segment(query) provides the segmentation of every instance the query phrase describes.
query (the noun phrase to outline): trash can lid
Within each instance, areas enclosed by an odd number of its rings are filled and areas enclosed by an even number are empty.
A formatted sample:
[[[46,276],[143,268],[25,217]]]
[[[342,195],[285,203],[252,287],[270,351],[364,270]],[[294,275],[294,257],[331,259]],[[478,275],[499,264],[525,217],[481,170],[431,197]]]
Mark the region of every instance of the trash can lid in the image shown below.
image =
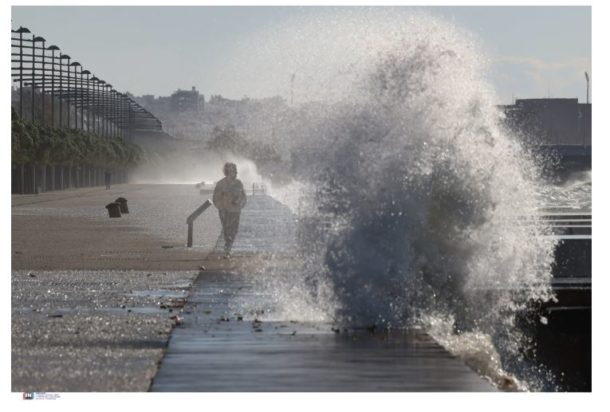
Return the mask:
[[[112,208],[119,207],[120,207],[120,203],[116,202],[113,202],[109,203],[109,204],[104,207],[108,209]]]
[[[116,199],[115,202],[120,203],[126,203],[127,201],[128,200],[122,197],[120,197]]]

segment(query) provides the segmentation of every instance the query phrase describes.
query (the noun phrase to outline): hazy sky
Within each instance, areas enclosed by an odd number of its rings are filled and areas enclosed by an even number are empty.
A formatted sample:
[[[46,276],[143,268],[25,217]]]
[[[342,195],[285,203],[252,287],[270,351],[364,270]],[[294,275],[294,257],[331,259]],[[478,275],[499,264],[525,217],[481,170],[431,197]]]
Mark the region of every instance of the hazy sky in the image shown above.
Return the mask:
[[[195,85],[204,95],[219,94],[232,98],[259,97],[247,84],[238,84],[222,74],[226,62],[236,57],[231,55],[234,46],[271,27],[289,19],[308,18],[337,12],[337,8],[315,7],[190,7],[127,7],[13,6],[12,11],[12,28],[23,26],[59,47],[96,75],[109,82],[119,91],[128,91],[135,94],[169,95],[178,88],[187,89]],[[511,7],[488,6],[484,7],[435,7],[419,8],[448,19],[478,36],[495,63],[491,75],[501,103],[509,103],[513,98],[544,97],[577,97],[584,102],[586,93],[584,71],[591,71],[591,7]]]

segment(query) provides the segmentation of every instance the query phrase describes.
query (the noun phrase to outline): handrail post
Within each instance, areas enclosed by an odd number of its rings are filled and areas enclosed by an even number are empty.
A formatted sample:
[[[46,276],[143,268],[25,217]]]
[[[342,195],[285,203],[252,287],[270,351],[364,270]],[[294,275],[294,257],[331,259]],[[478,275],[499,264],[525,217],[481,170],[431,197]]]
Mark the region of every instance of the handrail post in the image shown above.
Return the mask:
[[[193,223],[192,221],[188,223],[187,245],[188,248],[192,247],[193,241]]]
[[[193,224],[196,219],[210,206],[211,206],[212,202],[208,199],[197,209],[187,218],[188,231],[187,236],[187,247],[192,247],[193,239]]]

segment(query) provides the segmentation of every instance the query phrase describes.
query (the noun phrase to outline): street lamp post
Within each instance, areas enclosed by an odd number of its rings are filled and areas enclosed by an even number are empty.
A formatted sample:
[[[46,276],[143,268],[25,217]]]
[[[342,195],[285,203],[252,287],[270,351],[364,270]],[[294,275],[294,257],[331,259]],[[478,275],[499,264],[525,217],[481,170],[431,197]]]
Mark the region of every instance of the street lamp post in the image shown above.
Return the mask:
[[[81,120],[80,125],[81,130],[84,130],[84,87],[83,76],[84,74],[81,66],[80,79],[79,78],[80,91],[80,102],[81,116],[80,114]]]
[[[127,138],[128,112],[128,99],[127,95],[124,94],[122,97],[122,107],[121,116],[122,120],[123,136]]]
[[[117,126],[117,135],[121,136],[122,134],[122,104],[123,96],[121,93],[117,92],[117,116],[116,120]]]
[[[126,102],[126,132],[129,139],[131,140],[132,136],[132,111],[131,98],[128,98]]]
[[[99,82],[100,80],[95,76],[90,79],[94,82],[93,92],[94,90],[93,96],[94,118],[94,125],[93,132],[99,135]]]
[[[106,103],[105,86],[106,82],[104,80],[100,80],[100,135],[105,137],[106,129]]]
[[[20,89],[20,108],[19,113],[21,118],[23,115],[23,33],[30,33],[29,29],[22,27],[15,31],[19,34],[19,67]]]
[[[115,134],[120,137],[121,131],[120,123],[121,115],[121,95],[117,90],[116,95],[116,107],[115,114],[116,112],[115,119],[116,130]]]
[[[59,127],[61,128],[63,125],[63,101],[64,93],[63,86],[64,70],[64,66],[68,67],[68,74],[67,79],[69,84],[69,70],[70,56],[65,54],[60,54],[60,86],[59,95],[60,93],[59,102],[60,106],[59,117]],[[67,64],[65,66],[62,60],[67,60]],[[68,94],[67,102],[69,107],[69,96]],[[69,119],[69,110],[68,112],[68,121]]]
[[[90,74],[91,74],[89,70],[85,70],[80,73],[86,75],[86,99],[87,105],[86,103],[87,115],[87,132],[91,131],[90,130],[90,106],[91,108],[90,101],[90,77],[89,79]]]
[[[115,128],[114,120],[114,116],[115,106],[114,102],[115,96],[115,91],[112,87],[109,91],[109,135],[112,136],[114,135],[114,126]]]
[[[45,38],[38,36],[33,36],[32,40],[31,81],[31,119],[32,123],[35,123],[35,105],[36,83],[36,71],[37,43],[41,41],[43,45],[42,50],[43,61],[44,63],[44,48]],[[42,164],[39,169],[35,164],[33,167],[35,187],[35,193],[38,194],[39,184],[43,191],[46,190],[46,165]],[[42,120],[41,124],[44,125],[44,65],[43,63],[42,75],[42,80],[43,84],[41,89],[42,111],[41,116]],[[38,182],[38,175],[40,169],[40,182]]]
[[[105,136],[108,137],[110,136],[110,126],[111,126],[109,122],[110,112],[110,90],[112,89],[112,85],[107,83],[103,86],[106,89],[104,94],[105,98],[104,110],[105,116]]]
[[[115,135],[117,136],[121,136],[121,130],[122,132],[121,123],[122,99],[122,95],[120,92],[116,91],[116,97],[115,101],[116,105],[115,114],[115,122],[116,128]]]
[[[32,44],[31,67],[31,103],[30,101],[31,116],[30,120],[34,123],[34,117],[35,95],[35,83],[34,85],[35,77],[35,54],[36,36],[32,36]]]
[[[99,96],[100,110],[99,109],[100,115],[99,114],[100,119],[100,136],[105,136],[105,118],[106,114],[105,101],[105,81],[100,79],[99,82],[99,92],[100,92]]]
[[[74,129],[78,128],[78,88],[77,71],[76,73],[77,67],[81,66],[82,65],[78,62],[74,62],[69,65],[73,67],[74,67],[74,122]],[[70,129],[70,120],[68,123]]]
[[[111,115],[113,120],[112,131],[111,135],[116,135],[117,129],[116,131],[117,124],[116,117],[118,104],[117,93],[115,89],[111,89],[112,97],[112,105],[111,110],[112,114]]]
[[[128,118],[129,98],[127,94],[124,94],[123,97],[122,115],[123,133],[124,137],[127,137],[128,127]]]
[[[45,44],[46,40],[43,37],[37,36],[33,38],[33,49],[32,47],[33,55],[33,64],[35,63],[36,53],[35,54],[36,46],[36,42],[42,42],[42,49],[41,59],[42,67],[41,92],[41,107],[42,111],[41,118],[42,122],[41,123],[44,127],[45,123],[45,63]],[[35,78],[33,75],[33,84],[35,84]]]
[[[52,45],[47,49],[52,52],[51,69],[51,126],[55,128],[55,81],[56,83],[55,74],[55,51],[60,49],[56,45]]]
[[[78,97],[77,90],[78,92],[77,83],[77,75],[76,68],[81,66],[79,62],[72,62],[68,68],[68,72],[70,72],[69,68],[70,66],[74,67],[74,129],[78,129]],[[81,187],[80,170],[80,165],[77,165],[74,169],[75,187]],[[68,127],[71,128],[70,118],[68,121]],[[72,108],[68,107],[69,114]],[[69,96],[72,94],[69,90]],[[71,173],[71,180],[72,178],[72,171]]]
[[[67,72],[67,95],[66,93],[67,99],[67,123],[68,129],[70,129],[71,123],[70,119],[71,115],[70,104],[71,99],[70,98],[71,91],[70,90],[71,86],[70,73],[70,67],[71,65],[69,61],[71,59],[68,59]]]
[[[133,137],[135,125],[135,112],[133,108],[132,103],[135,103],[130,99],[129,98],[128,117],[129,117],[128,122],[128,128],[129,126],[128,132],[129,138],[132,139]]]

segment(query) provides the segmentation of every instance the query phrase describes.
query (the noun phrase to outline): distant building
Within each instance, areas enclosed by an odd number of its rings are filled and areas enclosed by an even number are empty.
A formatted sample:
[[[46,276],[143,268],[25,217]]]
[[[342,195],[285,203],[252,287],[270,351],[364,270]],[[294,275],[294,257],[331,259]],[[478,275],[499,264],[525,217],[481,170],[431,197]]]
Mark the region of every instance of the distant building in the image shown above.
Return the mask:
[[[591,146],[591,104],[578,103],[578,98],[540,98],[538,99],[517,99],[514,105],[500,106],[505,111],[507,124],[512,128],[522,133],[528,142],[539,145],[548,145],[561,146],[570,145]]]
[[[173,93],[170,97],[171,101],[170,107],[173,112],[203,111],[204,105],[204,96],[199,94],[194,85],[191,90],[183,90],[179,89]]]
[[[246,97],[239,100],[235,100],[226,98],[220,95],[211,95],[209,101],[209,105],[214,105],[220,107],[232,108],[237,109],[246,107],[250,103],[250,99]]]
[[[140,105],[141,104],[145,107],[152,108],[155,104],[155,96],[153,95],[144,95],[139,98]]]

